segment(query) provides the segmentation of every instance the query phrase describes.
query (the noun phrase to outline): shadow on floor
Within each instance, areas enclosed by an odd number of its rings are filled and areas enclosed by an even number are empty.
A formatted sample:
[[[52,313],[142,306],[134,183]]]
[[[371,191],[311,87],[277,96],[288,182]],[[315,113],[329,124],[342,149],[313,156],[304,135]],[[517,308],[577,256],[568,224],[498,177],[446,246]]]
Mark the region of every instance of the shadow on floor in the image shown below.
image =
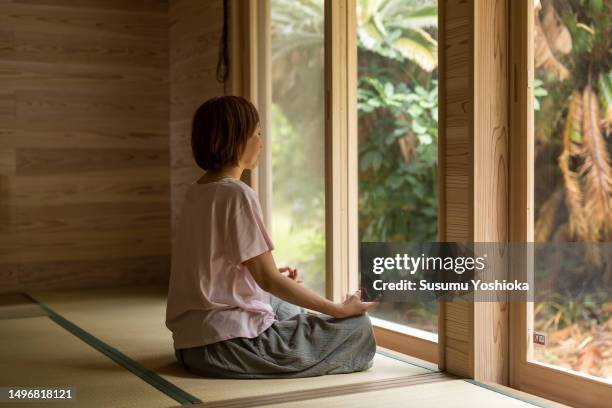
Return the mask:
[[[185,378],[202,378],[202,377],[192,373],[180,365],[175,359],[173,355],[159,355],[161,356],[144,358],[138,361],[141,365],[160,375],[164,375],[169,376]]]
[[[173,356],[163,355],[164,356],[142,359],[136,363],[141,366],[159,375],[183,378],[203,378],[190,372],[175,361]],[[103,371],[108,373],[112,373],[124,370],[118,365],[110,365],[105,361],[94,362],[74,361],[66,360],[64,366],[71,367],[86,371],[94,371],[98,372]]]

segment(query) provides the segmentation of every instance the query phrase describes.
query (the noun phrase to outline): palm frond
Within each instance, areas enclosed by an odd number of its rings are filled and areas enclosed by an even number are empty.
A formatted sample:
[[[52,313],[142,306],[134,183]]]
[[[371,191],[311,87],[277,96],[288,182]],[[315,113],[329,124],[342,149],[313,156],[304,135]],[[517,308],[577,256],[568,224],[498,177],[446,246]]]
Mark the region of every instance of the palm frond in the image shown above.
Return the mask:
[[[421,10],[433,8],[437,9],[437,0],[384,0],[379,6],[378,12],[387,16],[394,16],[400,14],[411,14],[420,12]]]
[[[612,134],[612,73],[608,73],[607,75],[600,73],[598,80],[598,88],[601,101],[602,108],[603,114],[602,125],[604,129],[604,132],[608,135]]]
[[[571,35],[567,27],[563,23],[556,10],[551,0],[546,0],[542,2],[543,8],[541,22],[543,30],[548,42],[554,51],[563,54],[568,54],[572,49],[572,40]]]
[[[606,145],[601,133],[599,104],[590,84],[587,84],[583,91],[583,163],[580,171],[585,180],[586,185],[585,196],[585,209],[591,221],[598,229],[598,237],[603,238],[612,235],[612,174]]]
[[[359,5],[362,9],[362,17],[364,22],[369,21],[372,17],[374,15],[379,11],[385,0],[358,0]]]
[[[431,0],[359,0],[358,5],[359,39],[363,46],[386,57],[395,58],[403,57],[414,62],[426,71],[432,71],[437,65],[437,42],[425,28],[437,26],[437,7],[435,2]]]
[[[320,36],[310,33],[301,32],[290,36],[280,36],[273,41],[272,58],[273,61],[286,55],[295,50],[303,50],[306,48],[322,48],[323,44],[323,40]]]
[[[535,242],[546,242],[550,237],[554,227],[555,216],[558,208],[561,202],[562,194],[562,189],[559,188],[552,193],[539,209],[534,228],[534,236]]]
[[[275,60],[289,54],[295,50],[303,50],[309,48],[323,48],[324,17],[323,0],[273,0],[271,10],[272,59]]]
[[[534,34],[534,46],[535,68],[543,67],[549,71],[554,73],[560,82],[569,77],[569,70],[560,62],[556,58],[553,53],[539,18],[535,15]]]
[[[371,49],[382,43],[383,43],[384,39],[381,35],[379,31],[374,24],[371,22],[358,28],[358,32],[359,38],[365,47]]]
[[[567,242],[569,239],[569,228],[567,223],[564,223],[557,228],[552,236],[551,241],[554,242]]]
[[[574,149],[571,134],[575,129],[579,129],[582,119],[582,97],[576,90],[569,98],[569,107],[562,134],[563,138],[563,149],[558,161],[563,178],[565,187],[565,203],[568,209],[569,214],[568,219],[568,230],[570,237],[579,241],[591,241],[593,237],[589,233],[590,230],[584,210],[584,198],[578,175],[570,167],[570,158]]]
[[[394,47],[406,58],[415,62],[424,70],[430,72],[437,66],[437,49],[432,49],[423,43],[415,39],[407,37],[401,37],[393,43]]]
[[[437,8],[434,4],[433,6],[426,6],[416,10],[402,12],[392,15],[394,17],[390,19],[390,25],[406,29],[436,27],[438,22],[438,13]]]

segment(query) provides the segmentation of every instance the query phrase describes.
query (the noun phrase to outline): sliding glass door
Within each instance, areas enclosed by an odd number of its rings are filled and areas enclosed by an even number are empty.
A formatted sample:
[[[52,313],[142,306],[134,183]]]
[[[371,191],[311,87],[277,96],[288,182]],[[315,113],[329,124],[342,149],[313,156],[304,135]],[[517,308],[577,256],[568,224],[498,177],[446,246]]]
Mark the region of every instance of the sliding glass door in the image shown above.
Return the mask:
[[[295,266],[302,271],[306,285],[337,301],[358,287],[358,242],[432,242],[437,240],[437,141],[438,137],[437,44],[437,2],[433,0],[391,0],[377,1],[355,0],[261,0],[256,3],[257,99],[262,118],[266,154],[257,173],[257,187],[267,223],[271,230],[278,264]],[[411,303],[383,303],[370,313],[381,344],[436,361],[438,310],[435,300],[415,297]]]
[[[544,336],[546,344],[535,344],[531,360],[612,382],[612,267],[612,255],[604,242],[612,240],[612,174],[610,164],[612,149],[612,40],[612,16],[609,2],[561,1],[543,0],[535,4],[533,33],[534,49],[534,169],[535,181],[533,188],[535,202],[534,237],[536,242],[574,247],[574,257],[581,257],[578,267],[570,264],[558,265],[551,275],[535,274],[536,294],[532,325],[534,331]],[[539,256],[540,246],[536,245],[535,257]]]
[[[358,77],[357,83],[358,137],[358,180],[359,242],[437,242],[437,166],[438,110],[437,68],[438,56],[438,16],[436,0],[388,0],[378,1],[356,0],[356,14]],[[383,302],[370,313],[382,325],[435,340],[437,331],[437,302],[431,299],[423,299],[416,296],[411,302],[393,303]]]
[[[267,107],[269,118],[267,136],[271,138],[271,164],[268,176],[271,187],[269,205],[269,210],[273,215],[270,220],[273,240],[276,248],[275,255],[279,266],[288,265],[299,268],[306,285],[321,294],[325,294],[325,203],[324,54],[324,0],[269,0],[271,48],[269,57],[270,61],[271,104]]]
[[[514,386],[563,402],[579,406],[607,406],[612,398],[612,250],[612,173],[610,164],[612,155],[612,53],[612,11],[607,1],[558,0],[529,1],[512,3],[512,40],[516,45],[512,61],[514,86],[512,124],[513,152],[511,174],[517,180],[510,191],[513,202],[513,240],[529,242],[527,264],[534,287],[533,303],[512,305],[512,338],[516,345],[512,358]]]

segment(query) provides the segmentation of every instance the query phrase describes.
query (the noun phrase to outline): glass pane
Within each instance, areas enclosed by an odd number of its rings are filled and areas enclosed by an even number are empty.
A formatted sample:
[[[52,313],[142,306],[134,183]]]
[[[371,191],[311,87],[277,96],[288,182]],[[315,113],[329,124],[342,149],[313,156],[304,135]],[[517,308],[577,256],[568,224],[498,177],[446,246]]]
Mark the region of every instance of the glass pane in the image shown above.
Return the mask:
[[[437,240],[437,141],[438,137],[437,46],[437,0],[375,1],[357,0],[359,160],[358,164],[359,200],[359,242],[432,242]],[[437,305],[435,301],[416,299],[411,303],[381,303],[370,315],[395,323],[437,333]]]
[[[610,170],[612,117],[612,16],[609,1],[559,0],[535,1],[534,24],[534,57],[535,183],[534,187],[535,203],[534,236],[537,243],[561,243],[565,249],[575,245],[568,242],[601,243],[612,240],[612,174]],[[533,329],[539,341],[534,340],[533,357],[535,361],[602,378],[612,379],[612,302],[609,289],[612,282],[612,254],[603,245],[589,244],[577,259],[578,269],[569,272],[566,264],[556,265],[551,275],[535,267],[535,296]],[[536,250],[536,263],[544,254]]]
[[[298,268],[306,285],[321,294],[325,293],[325,250],[324,137],[324,0],[271,0],[271,72],[272,94],[271,131],[272,137],[272,235],[275,246],[275,256],[279,267],[286,265]]]

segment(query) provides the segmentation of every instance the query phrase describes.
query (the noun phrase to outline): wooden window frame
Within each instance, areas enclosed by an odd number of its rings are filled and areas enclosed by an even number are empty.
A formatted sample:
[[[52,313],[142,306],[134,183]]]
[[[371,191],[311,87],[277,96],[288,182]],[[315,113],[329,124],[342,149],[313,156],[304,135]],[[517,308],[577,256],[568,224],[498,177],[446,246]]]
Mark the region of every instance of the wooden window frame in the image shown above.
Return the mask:
[[[507,202],[507,239],[511,242],[532,242],[533,216],[533,170],[528,167],[533,161],[533,147],[529,142],[533,129],[533,53],[530,27],[533,23],[531,0],[447,0],[439,1],[439,49],[445,51],[439,58],[439,241],[490,241],[490,232],[475,224],[474,213],[479,212],[503,214]],[[475,304],[439,303],[439,339],[437,343],[379,326],[375,327],[378,344],[432,362],[453,374],[503,384],[553,400],[586,406],[601,406],[612,398],[610,388],[604,383],[540,364],[527,361],[529,342],[527,326],[533,305],[528,303],[511,303],[506,314],[503,304]],[[357,288],[357,267],[358,251],[357,232],[357,144],[355,4],[355,0],[325,0],[325,97],[326,179],[326,296],[334,301],[342,300],[344,294]],[[247,96],[260,107],[264,132],[269,132],[269,114],[264,107],[269,104],[270,88],[256,85],[268,82],[269,62],[255,51],[268,34],[256,24],[259,18],[269,19],[264,7],[270,0],[231,0],[234,41],[230,41],[230,93]],[[508,121],[508,196],[491,194],[480,186],[486,179],[479,166],[491,166],[499,160],[488,157],[491,125],[502,127]],[[264,158],[265,165],[245,179],[259,192],[267,223],[270,218],[265,170],[271,160]],[[507,100],[509,118],[497,117],[495,123],[484,123],[491,102],[498,102],[502,93]],[[508,49],[498,54],[486,35],[502,35],[509,28]],[[506,63],[510,80],[509,89],[496,86],[505,74]],[[500,59],[496,70],[487,72],[492,56]],[[454,168],[450,178],[444,168]],[[499,115],[505,109],[501,104],[497,108]],[[446,59],[452,60],[447,72]],[[494,239],[504,241],[504,235]]]
[[[325,0],[325,82],[326,104],[326,284],[326,296],[335,301],[342,301],[345,295],[358,289],[358,253],[359,249],[358,234],[358,149],[357,114],[357,53],[356,0]],[[409,334],[404,330],[397,330],[380,319],[372,318],[377,342],[380,346],[438,364],[438,341]]]
[[[358,162],[357,129],[357,56],[356,29],[356,0],[325,0],[325,34],[324,38],[325,56],[325,186],[326,254],[325,289],[326,297],[335,301],[342,301],[346,295],[358,289],[358,191],[357,166]],[[271,86],[269,75],[270,63],[268,56],[270,51],[270,0],[230,0],[230,80],[229,93],[249,97],[260,109],[265,153],[256,171],[245,175],[244,180],[254,188],[260,199],[265,222],[269,224],[271,217],[271,179],[270,118]],[[399,331],[373,318],[378,345],[434,363],[438,362],[438,343],[429,338],[408,334],[409,330]]]
[[[515,242],[533,242],[534,196],[533,192],[534,180],[534,139],[533,88],[534,70],[533,37],[534,9],[532,0],[510,1],[511,34],[511,81],[512,85],[510,121],[511,130],[510,173],[510,241]],[[604,382],[549,365],[530,361],[533,349],[530,327],[533,321],[533,302],[511,303],[510,316],[510,382],[512,387],[553,400],[577,406],[604,407],[612,400],[612,386]],[[533,271],[530,257],[526,257],[524,268],[528,271]]]
[[[507,23],[507,0],[445,0],[439,2],[439,49],[444,51],[439,54],[439,161],[440,187],[439,234],[441,242],[506,242],[508,238],[507,230],[508,198],[508,164]],[[508,305],[504,302],[482,302],[452,301],[440,303],[439,326],[439,367],[458,376],[500,384],[508,384]]]

